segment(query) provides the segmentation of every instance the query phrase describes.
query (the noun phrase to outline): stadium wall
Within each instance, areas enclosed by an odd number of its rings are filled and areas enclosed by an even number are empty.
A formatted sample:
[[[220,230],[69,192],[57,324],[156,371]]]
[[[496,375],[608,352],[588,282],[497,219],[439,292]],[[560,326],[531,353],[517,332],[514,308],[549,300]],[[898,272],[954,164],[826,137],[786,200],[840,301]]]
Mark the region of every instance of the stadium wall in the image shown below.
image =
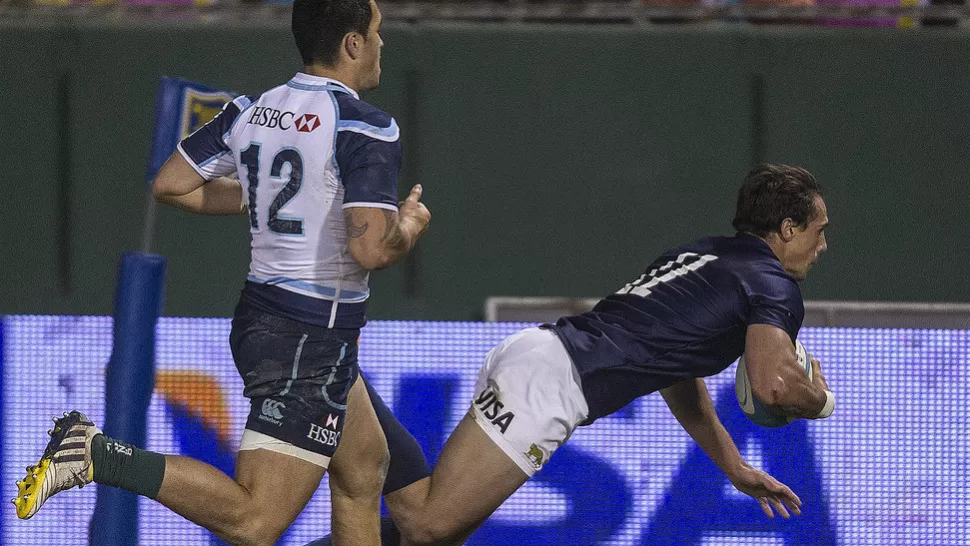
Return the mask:
[[[383,88],[364,96],[399,118],[406,151],[401,193],[420,180],[434,217],[431,230],[408,263],[374,275],[371,317],[389,319],[477,319],[489,295],[599,296],[632,280],[658,251],[699,235],[730,232],[735,188],[748,167],[760,160],[798,164],[811,169],[826,187],[831,220],[830,249],[803,288],[809,299],[956,302],[970,300],[970,286],[958,274],[970,260],[966,136],[970,120],[964,93],[970,86],[970,32],[924,30],[916,32],[732,25],[646,28],[427,23],[385,25]],[[139,246],[155,87],[161,75],[178,76],[249,94],[279,83],[300,67],[285,23],[102,23],[66,20],[52,23],[0,21],[0,159],[2,183],[0,313],[109,314],[118,256]],[[155,251],[169,257],[166,315],[229,316],[247,267],[248,241],[244,218],[201,218],[166,209],[159,212]]]

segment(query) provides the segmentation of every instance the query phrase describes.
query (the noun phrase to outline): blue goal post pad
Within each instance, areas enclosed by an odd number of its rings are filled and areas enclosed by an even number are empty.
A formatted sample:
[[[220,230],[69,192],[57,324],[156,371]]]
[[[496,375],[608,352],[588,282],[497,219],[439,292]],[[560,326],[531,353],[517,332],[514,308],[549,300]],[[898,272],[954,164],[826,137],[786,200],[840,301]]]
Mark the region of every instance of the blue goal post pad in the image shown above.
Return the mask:
[[[142,448],[146,446],[147,411],[154,388],[156,325],[163,308],[166,259],[161,255],[127,252],[122,255],[119,265],[113,316],[113,341],[112,352],[106,370],[106,395],[104,431],[106,435]],[[138,543],[138,500],[134,493],[108,487],[98,487],[95,510],[89,530],[89,545],[94,546],[112,546]]]

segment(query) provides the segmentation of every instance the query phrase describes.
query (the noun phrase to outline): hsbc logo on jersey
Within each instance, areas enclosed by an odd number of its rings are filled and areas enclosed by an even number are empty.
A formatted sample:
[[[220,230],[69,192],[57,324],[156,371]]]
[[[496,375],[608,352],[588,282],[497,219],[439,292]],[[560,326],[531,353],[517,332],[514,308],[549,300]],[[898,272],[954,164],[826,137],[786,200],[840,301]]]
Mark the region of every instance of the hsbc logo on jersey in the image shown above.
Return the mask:
[[[321,125],[318,116],[313,114],[304,114],[297,119],[295,124],[298,131],[300,132],[309,133],[313,131]]]
[[[304,133],[311,133],[322,124],[316,114],[303,114],[298,117],[296,112],[282,111],[267,107],[254,107],[247,124],[250,124],[273,129],[288,130],[295,126],[298,131]]]
[[[266,107],[254,107],[249,119],[248,124],[256,125],[269,128],[276,128],[284,130],[288,130],[292,125],[293,118],[296,114],[293,112],[288,112]]]

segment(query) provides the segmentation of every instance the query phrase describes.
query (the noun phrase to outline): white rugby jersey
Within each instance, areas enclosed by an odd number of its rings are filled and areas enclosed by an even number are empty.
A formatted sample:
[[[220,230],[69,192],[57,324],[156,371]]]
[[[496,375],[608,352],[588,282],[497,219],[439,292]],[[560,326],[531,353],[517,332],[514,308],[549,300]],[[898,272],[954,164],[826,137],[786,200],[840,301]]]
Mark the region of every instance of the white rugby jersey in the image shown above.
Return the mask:
[[[373,207],[398,211],[397,180],[401,159],[399,129],[393,117],[360,100],[358,94],[337,80],[300,73],[288,82],[257,96],[240,96],[230,103],[213,120],[182,141],[177,148],[205,180],[238,173],[248,210],[252,241],[251,266],[243,297],[268,311],[299,320],[328,327],[357,328],[365,323],[365,302],[369,296],[368,273],[349,253],[342,208]]]

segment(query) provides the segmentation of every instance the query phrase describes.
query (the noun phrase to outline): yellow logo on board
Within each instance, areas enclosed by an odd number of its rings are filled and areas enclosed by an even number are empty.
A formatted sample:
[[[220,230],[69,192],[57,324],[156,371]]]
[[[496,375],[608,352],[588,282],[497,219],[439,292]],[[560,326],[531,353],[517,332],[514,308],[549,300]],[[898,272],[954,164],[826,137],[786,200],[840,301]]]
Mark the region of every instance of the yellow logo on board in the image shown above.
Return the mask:
[[[189,89],[185,94],[182,112],[182,121],[180,131],[180,140],[191,134],[210,121],[221,111],[225,104],[232,100],[234,96],[221,92],[207,93]]]

